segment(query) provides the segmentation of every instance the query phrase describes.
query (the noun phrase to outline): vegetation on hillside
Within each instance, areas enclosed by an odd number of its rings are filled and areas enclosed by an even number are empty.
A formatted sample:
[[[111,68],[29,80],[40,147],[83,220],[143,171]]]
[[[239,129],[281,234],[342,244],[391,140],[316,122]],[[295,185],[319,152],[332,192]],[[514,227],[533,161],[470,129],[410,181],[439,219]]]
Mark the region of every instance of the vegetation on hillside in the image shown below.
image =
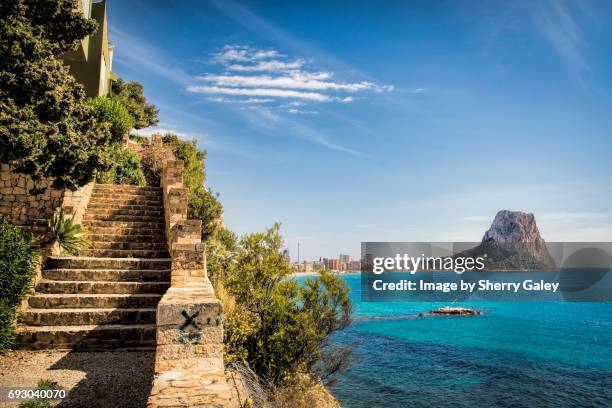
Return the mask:
[[[82,86],[69,74],[68,69],[59,58],[62,54],[76,47],[79,40],[97,29],[95,21],[85,18],[74,6],[74,0],[39,1],[35,0],[0,1],[0,162],[10,164],[14,170],[29,174],[36,180],[42,177],[54,176],[54,186],[74,188],[85,184],[93,179],[96,170],[106,168],[109,163],[106,147],[110,139],[109,125],[97,120],[93,107],[88,103]]]
[[[0,219],[0,349],[8,347],[12,344],[14,338],[13,323],[16,317],[16,311],[23,298],[27,294],[31,280],[34,276],[40,252],[37,240],[18,227],[13,225],[7,217],[3,216]]]
[[[220,221],[223,211],[222,207],[218,199],[218,195],[212,193],[204,184],[206,179],[205,164],[206,152],[198,149],[195,141],[184,141],[179,139],[177,135],[170,133],[163,136],[163,140],[165,144],[171,146],[176,158],[183,161],[184,165],[183,182],[188,194],[188,218],[202,220],[202,239],[206,240],[214,236],[221,225]]]
[[[350,323],[351,305],[347,287],[339,277],[324,270],[319,278],[308,279],[303,286],[292,279],[287,279],[290,269],[282,254],[282,241],[279,231],[280,225],[276,224],[264,232],[244,235],[240,240],[237,250],[236,261],[226,273],[223,285],[228,294],[232,296],[234,302],[226,309],[225,334],[225,357],[227,362],[237,362],[246,361],[253,370],[266,381],[276,386],[280,386],[292,383],[298,374],[311,372],[324,355],[322,349],[329,334],[346,326]]]

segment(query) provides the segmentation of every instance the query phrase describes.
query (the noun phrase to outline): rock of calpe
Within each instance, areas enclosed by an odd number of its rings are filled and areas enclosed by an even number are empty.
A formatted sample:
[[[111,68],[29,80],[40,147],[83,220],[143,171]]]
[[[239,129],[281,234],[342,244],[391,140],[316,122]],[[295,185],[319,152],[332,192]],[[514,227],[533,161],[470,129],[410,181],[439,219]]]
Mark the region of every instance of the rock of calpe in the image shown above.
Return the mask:
[[[556,264],[549,252],[543,239],[540,234],[533,214],[517,211],[502,210],[497,213],[489,229],[485,232],[480,245],[469,251],[470,256],[486,256],[485,264],[487,270],[508,270],[513,271],[517,270],[532,271],[551,271],[557,268]]]

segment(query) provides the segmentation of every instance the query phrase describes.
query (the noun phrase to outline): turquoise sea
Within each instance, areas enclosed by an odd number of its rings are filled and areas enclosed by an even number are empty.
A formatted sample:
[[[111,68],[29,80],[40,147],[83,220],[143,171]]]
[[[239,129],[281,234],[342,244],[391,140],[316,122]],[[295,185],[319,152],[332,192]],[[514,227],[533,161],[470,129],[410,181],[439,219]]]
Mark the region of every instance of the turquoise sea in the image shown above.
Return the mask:
[[[401,407],[612,407],[612,303],[528,302],[494,302],[460,303],[485,312],[481,317],[417,317],[418,313],[428,311],[446,304],[425,302],[396,302],[376,303],[360,301],[360,275],[352,274],[343,276],[350,287],[355,310],[353,325],[346,330],[332,336],[331,345],[352,345],[354,349],[348,369],[335,377],[336,382],[331,390],[344,408]]]

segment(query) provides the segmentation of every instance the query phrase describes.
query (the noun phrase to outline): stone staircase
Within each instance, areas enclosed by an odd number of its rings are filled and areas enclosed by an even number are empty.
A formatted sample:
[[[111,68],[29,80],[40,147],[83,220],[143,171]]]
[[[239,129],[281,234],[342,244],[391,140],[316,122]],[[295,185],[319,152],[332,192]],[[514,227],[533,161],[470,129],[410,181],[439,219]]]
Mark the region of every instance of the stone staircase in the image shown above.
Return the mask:
[[[167,249],[161,188],[120,185],[96,184],[83,219],[83,223],[88,232],[89,247],[79,257],[52,257],[48,258],[35,289],[35,294],[28,299],[28,307],[24,310],[17,332],[17,342],[21,347],[36,348],[85,348],[156,347],[156,305],[169,286],[171,261]]]

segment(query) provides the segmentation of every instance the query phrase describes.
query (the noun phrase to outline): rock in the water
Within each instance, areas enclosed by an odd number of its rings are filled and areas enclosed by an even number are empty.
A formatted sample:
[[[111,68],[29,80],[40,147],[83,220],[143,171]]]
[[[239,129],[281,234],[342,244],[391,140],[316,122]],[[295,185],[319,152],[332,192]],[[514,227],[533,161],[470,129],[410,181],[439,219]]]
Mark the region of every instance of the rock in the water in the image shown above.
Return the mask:
[[[544,241],[540,234],[533,214],[516,211],[503,210],[498,212],[490,227],[485,233],[480,245],[463,253],[474,257],[486,255],[485,265],[487,270],[492,271],[506,270],[513,271],[519,270],[528,271],[551,271],[557,268],[556,264],[549,252]]]
[[[454,307],[446,306],[431,311],[430,314],[437,315],[463,315],[476,316],[481,315],[481,312],[473,309],[462,307]]]

